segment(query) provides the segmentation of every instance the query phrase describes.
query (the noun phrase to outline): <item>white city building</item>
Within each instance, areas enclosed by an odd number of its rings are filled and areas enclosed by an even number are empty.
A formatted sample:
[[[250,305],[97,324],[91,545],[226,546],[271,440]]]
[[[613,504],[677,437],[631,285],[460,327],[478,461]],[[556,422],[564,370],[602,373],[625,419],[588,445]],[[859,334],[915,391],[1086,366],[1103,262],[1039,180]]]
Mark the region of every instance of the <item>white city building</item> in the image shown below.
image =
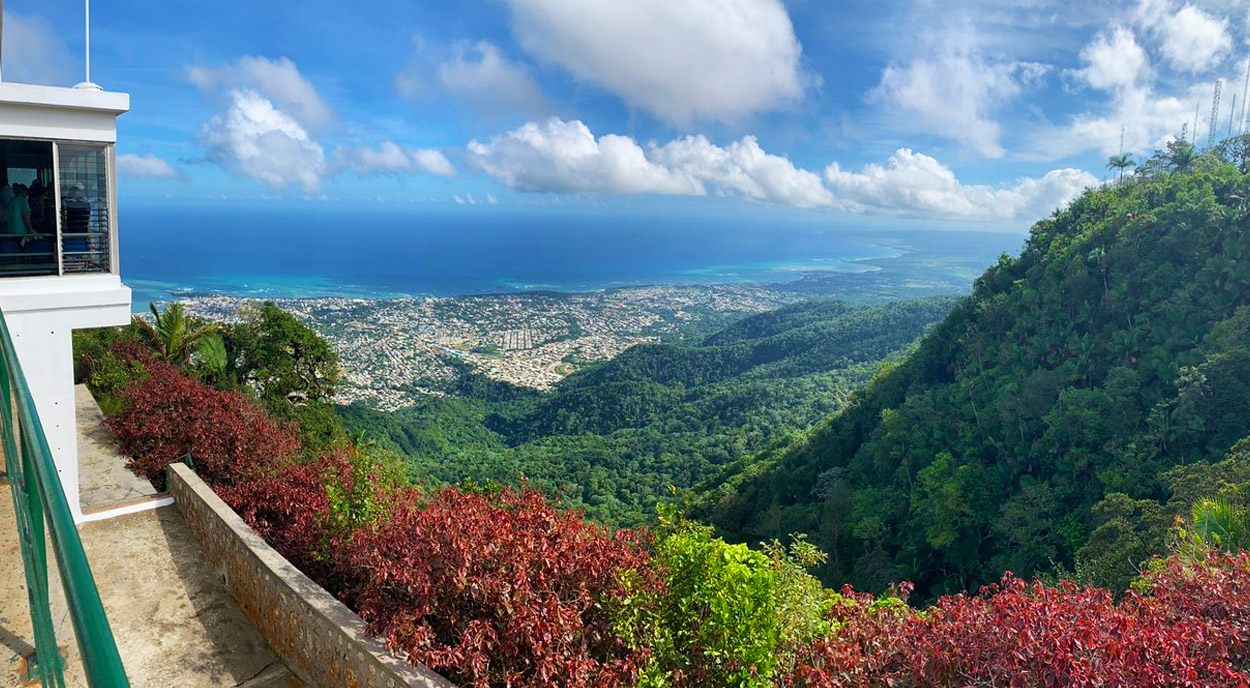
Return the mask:
[[[106,92],[89,84],[68,88],[0,82],[0,209],[5,209],[0,218],[0,305],[8,324],[75,521],[81,521],[71,332],[76,329],[127,324],[131,311],[131,290],[121,282],[118,259],[115,166],[116,117],[129,109],[129,94]],[[14,189],[27,203],[6,204]],[[20,213],[29,205],[28,220]]]

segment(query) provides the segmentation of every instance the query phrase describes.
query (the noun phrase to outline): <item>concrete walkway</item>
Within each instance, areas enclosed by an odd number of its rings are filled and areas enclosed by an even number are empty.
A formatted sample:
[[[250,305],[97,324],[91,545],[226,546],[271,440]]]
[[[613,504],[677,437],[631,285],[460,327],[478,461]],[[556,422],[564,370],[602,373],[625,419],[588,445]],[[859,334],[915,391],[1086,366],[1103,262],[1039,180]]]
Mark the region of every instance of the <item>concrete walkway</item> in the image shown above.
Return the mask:
[[[78,432],[78,443],[80,504],[85,514],[105,508],[154,496],[158,493],[149,481],[134,474],[126,468],[127,460],[117,450],[114,436],[104,423],[104,417],[97,403],[86,385],[75,385],[75,398]]]
[[[302,684],[288,671],[228,592],[175,507],[169,506],[81,525],[80,534],[132,688],[301,688]],[[22,660],[33,648],[24,572],[18,546],[10,486],[0,484],[0,688],[26,686],[20,679]],[[155,491],[137,484],[115,469],[125,463],[113,448],[107,430],[102,427],[98,408],[90,395],[79,399],[80,457],[84,447],[94,447],[96,454],[81,464],[84,485],[92,485],[95,511],[149,496],[143,490]],[[70,688],[87,688],[54,561],[50,560],[50,584],[57,639],[66,663],[65,681]]]

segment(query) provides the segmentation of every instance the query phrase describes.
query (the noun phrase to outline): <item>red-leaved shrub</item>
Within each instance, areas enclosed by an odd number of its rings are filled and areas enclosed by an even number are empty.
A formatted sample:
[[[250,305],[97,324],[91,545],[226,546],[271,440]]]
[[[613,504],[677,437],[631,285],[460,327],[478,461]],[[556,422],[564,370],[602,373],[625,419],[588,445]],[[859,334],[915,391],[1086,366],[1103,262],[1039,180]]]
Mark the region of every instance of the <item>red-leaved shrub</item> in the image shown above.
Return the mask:
[[[977,596],[945,596],[924,613],[898,608],[873,609],[871,596],[844,591],[852,602],[834,607],[835,633],[815,643],[805,663],[781,684],[811,688],[874,688],[880,686],[930,686],[937,688],[1000,686],[1015,688],[1125,686],[1146,688],[1250,686],[1247,662],[1247,641],[1250,637],[1250,559],[1245,554],[1215,557],[1202,566],[1175,561],[1148,577],[1149,593],[1130,592],[1117,605],[1108,591],[1066,583],[1054,586],[1025,582],[1007,574],[998,585],[988,586]]]
[[[128,467],[159,485],[163,485],[165,467],[188,453],[192,456],[197,473],[214,486],[231,485],[247,477],[265,472],[298,450],[299,442],[293,430],[274,421],[261,408],[239,393],[219,390],[186,376],[170,365],[154,360],[147,363],[147,379],[125,389],[125,410],[106,421],[119,440],[121,452],[132,458]]]
[[[327,575],[329,571],[319,555],[329,536],[325,524],[330,502],[322,478],[326,461],[317,461],[304,464],[293,462],[288,463],[275,472],[215,489],[219,496],[233,509],[271,546],[297,567],[332,592],[336,592]]]
[[[397,496],[384,520],[375,529],[362,529],[345,543],[341,563],[362,580],[345,596],[372,628],[397,649],[467,687],[508,686],[513,688],[612,687],[630,685],[645,657],[641,651],[632,651],[612,632],[608,604],[621,593],[618,573],[623,569],[646,569],[645,533],[630,530],[613,533],[574,514],[556,509],[534,490],[482,495],[447,487],[425,500],[412,490]]]
[[[355,535],[351,523],[334,517],[336,508],[329,484],[348,496],[368,493],[368,502],[379,514],[387,509],[392,498],[387,481],[373,474],[359,475],[353,469],[363,457],[355,448],[341,447],[306,462],[286,462],[275,471],[215,490],[268,544],[330,592],[338,595],[358,580],[350,569],[339,564],[338,551]],[[357,492],[354,482],[362,479],[366,481]],[[338,509],[347,508],[340,503]]]

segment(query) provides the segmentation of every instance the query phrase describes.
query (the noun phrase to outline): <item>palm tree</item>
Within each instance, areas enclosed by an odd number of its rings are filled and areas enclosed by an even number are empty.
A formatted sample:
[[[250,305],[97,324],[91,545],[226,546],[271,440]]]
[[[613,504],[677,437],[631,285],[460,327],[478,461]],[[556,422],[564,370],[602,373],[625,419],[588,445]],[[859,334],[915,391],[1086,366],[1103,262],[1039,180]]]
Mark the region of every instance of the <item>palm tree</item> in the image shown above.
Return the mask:
[[[1167,157],[1174,171],[1183,172],[1187,170],[1197,157],[1197,152],[1195,147],[1191,144],[1185,141],[1172,141],[1167,144]]]
[[[135,315],[133,322],[143,336],[164,361],[177,365],[184,366],[188,364],[197,345],[202,339],[216,333],[218,328],[216,323],[198,321],[188,316],[184,306],[179,303],[173,303],[160,312],[154,304],[149,304],[154,323],[150,323],[145,319]]]
[[[1121,153],[1110,157],[1108,163],[1108,168],[1117,170],[1117,182],[1122,181],[1123,173],[1126,168],[1134,166],[1135,162],[1130,154]]]
[[[192,359],[192,366],[197,374],[202,378],[208,381],[217,381],[225,375],[229,360],[224,341],[221,336],[215,334],[201,338],[197,343]]]
[[[1236,552],[1250,547],[1250,523],[1247,519],[1247,510],[1243,507],[1233,505],[1223,499],[1203,499],[1193,505],[1191,516],[1196,535],[1207,547],[1230,552]]]

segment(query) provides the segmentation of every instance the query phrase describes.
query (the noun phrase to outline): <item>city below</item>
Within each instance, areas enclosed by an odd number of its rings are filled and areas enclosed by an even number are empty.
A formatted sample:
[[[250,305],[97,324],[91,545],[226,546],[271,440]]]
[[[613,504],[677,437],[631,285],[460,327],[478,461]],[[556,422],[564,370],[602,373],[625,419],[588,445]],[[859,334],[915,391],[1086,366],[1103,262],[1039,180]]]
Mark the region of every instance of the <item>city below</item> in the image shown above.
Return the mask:
[[[447,384],[455,380],[458,361],[489,378],[545,391],[582,366],[611,358],[635,344],[660,341],[692,341],[735,319],[809,298],[813,295],[774,285],[648,286],[569,294],[538,292],[501,295],[388,299],[327,298],[276,300],[277,304],[314,328],[331,343],[341,359],[345,379],[337,401],[344,404],[362,401],[387,411],[408,406],[421,394],[444,394]],[[214,321],[234,321],[252,300],[226,296],[199,296],[182,301],[191,313]]]

